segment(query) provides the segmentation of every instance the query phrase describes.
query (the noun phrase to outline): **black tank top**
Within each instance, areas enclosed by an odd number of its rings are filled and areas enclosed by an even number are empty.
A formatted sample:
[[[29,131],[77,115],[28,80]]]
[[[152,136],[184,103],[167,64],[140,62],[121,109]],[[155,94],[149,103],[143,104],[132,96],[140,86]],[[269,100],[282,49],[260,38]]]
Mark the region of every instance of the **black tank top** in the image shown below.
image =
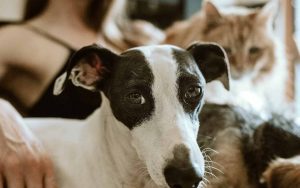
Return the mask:
[[[74,86],[70,81],[66,84],[64,91],[58,96],[53,95],[53,91],[54,85],[56,78],[66,71],[67,65],[75,51],[72,47],[64,42],[45,32],[35,27],[30,25],[26,25],[26,27],[38,34],[47,38],[52,41],[57,43],[69,49],[70,53],[65,64],[62,68],[53,79],[50,84],[46,89],[39,99],[28,112],[28,117],[57,117],[79,119],[84,119],[93,112],[96,108],[100,106],[101,102],[101,98],[100,93],[96,92],[92,92],[82,88]]]

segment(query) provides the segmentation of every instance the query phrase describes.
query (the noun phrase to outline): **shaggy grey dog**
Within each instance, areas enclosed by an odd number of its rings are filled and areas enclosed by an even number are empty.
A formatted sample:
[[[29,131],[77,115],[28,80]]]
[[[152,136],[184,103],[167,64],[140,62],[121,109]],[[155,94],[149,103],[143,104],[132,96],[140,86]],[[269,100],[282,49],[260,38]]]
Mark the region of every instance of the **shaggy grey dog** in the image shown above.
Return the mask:
[[[200,114],[200,120],[201,124],[198,139],[198,143],[205,154],[206,158],[206,178],[204,182],[206,187],[217,188],[258,188],[268,187],[271,188],[293,188],[300,187],[300,156],[296,156],[300,154],[300,126],[295,123],[292,119],[279,115],[273,114],[271,118],[267,121],[262,120],[259,116],[252,112],[247,111],[239,107],[224,105],[206,104]]]

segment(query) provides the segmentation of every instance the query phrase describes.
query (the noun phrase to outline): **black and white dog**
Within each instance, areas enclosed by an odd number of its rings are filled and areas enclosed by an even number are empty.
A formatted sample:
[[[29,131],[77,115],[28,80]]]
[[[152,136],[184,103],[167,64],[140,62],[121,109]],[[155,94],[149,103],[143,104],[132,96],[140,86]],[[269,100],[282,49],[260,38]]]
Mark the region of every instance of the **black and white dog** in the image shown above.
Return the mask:
[[[93,188],[97,187],[110,188],[152,188],[156,187],[187,188],[198,187],[205,173],[205,162],[197,143],[197,135],[199,127],[198,115],[203,105],[203,98],[206,82],[219,79],[228,90],[229,85],[227,58],[222,48],[215,44],[204,43],[206,44],[195,43],[186,50],[168,45],[149,46],[130,49],[119,55],[115,54],[107,49],[95,45],[84,47],[75,54],[66,73],[59,77],[56,83],[54,92],[58,94],[63,91],[66,82],[71,80],[73,84],[97,92],[101,92],[102,106],[84,121],[61,119],[26,119],[27,123],[43,142],[53,159],[60,188]]]

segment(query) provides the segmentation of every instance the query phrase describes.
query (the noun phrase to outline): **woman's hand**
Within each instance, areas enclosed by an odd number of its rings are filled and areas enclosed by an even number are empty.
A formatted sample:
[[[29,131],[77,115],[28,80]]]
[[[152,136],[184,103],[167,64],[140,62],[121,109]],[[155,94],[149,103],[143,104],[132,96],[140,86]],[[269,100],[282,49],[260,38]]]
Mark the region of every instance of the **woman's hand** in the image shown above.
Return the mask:
[[[54,188],[55,186],[53,168],[52,164],[41,144],[26,126],[22,118],[16,110],[7,102],[1,99],[0,100],[0,188]]]

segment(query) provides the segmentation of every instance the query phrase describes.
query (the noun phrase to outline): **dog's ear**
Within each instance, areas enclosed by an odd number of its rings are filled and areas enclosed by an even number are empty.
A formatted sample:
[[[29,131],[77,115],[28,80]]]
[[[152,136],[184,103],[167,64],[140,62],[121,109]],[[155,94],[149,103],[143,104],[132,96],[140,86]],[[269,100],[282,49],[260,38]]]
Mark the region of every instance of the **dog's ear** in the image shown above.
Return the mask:
[[[227,90],[229,90],[230,84],[230,79],[229,81],[230,76],[229,69],[229,65],[227,56],[223,48],[217,44],[213,43],[195,43],[188,47],[187,51],[189,51],[194,58],[207,82],[209,82],[213,80],[219,80],[224,86]]]
[[[88,46],[82,48],[73,55],[68,65],[66,72],[56,79],[54,87],[54,92],[53,90],[54,95],[59,95],[63,90],[68,80],[71,80],[74,85],[77,86],[82,87],[89,90],[95,91],[101,88],[101,82],[107,75],[111,71],[113,64],[119,56],[109,50],[101,47],[95,44]]]

